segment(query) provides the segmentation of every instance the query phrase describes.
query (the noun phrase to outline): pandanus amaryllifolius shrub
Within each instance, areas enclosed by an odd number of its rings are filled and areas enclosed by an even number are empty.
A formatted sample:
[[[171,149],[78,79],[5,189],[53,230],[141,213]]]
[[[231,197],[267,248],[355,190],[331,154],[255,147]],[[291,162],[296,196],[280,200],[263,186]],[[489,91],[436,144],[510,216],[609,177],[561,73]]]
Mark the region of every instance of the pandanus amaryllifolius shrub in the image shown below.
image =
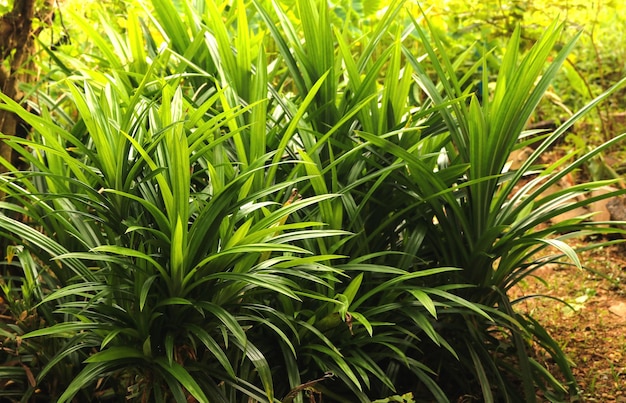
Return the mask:
[[[219,69],[217,75],[206,72],[166,47],[146,67],[117,60],[138,49],[116,38],[117,53],[109,51],[103,37],[94,39],[115,70],[111,76],[85,67],[77,61],[57,55],[55,59],[63,70],[74,74],[53,88],[58,97],[42,96],[36,115],[3,97],[2,107],[16,113],[34,129],[29,140],[4,135],[2,139],[19,151],[31,169],[21,172],[4,160],[8,173],[2,176],[2,190],[7,195],[0,220],[3,235],[14,244],[10,260],[15,281],[3,288],[18,319],[1,330],[16,354],[5,361],[12,370],[1,373],[8,386],[3,396],[20,400],[118,399],[198,401],[272,401],[280,397],[301,401],[311,379],[340,379],[323,394],[364,401],[394,390],[395,372],[404,367],[439,397],[444,395],[430,376],[430,370],[418,361],[421,336],[445,345],[429,321],[441,307],[468,305],[444,289],[419,290],[420,279],[454,269],[440,268],[411,272],[407,262],[401,268],[382,264],[385,247],[372,247],[380,262],[373,263],[367,255],[344,256],[330,250],[354,236],[338,229],[343,225],[337,203],[324,203],[343,196],[319,188],[325,179],[311,158],[316,158],[313,148],[299,158],[294,146],[316,131],[305,118],[324,79],[320,77],[303,100],[276,94],[265,100],[272,83],[261,51],[256,65],[248,100],[241,99],[236,87],[222,82],[230,75],[211,41],[205,47]],[[327,137],[349,122],[344,118],[329,130]],[[23,304],[28,310],[29,324],[20,319]],[[199,89],[186,75],[204,79]],[[83,22],[84,29],[92,36],[99,35]],[[172,68],[180,69],[179,75],[166,74]],[[385,302],[372,309],[374,299]],[[349,116],[365,105],[361,101]]]
[[[469,284],[459,295],[486,308],[494,322],[461,315],[443,327],[441,334],[450,342],[460,361],[458,366],[440,365],[442,381],[461,392],[479,384],[484,400],[534,401],[537,390],[541,390],[551,399],[564,399],[566,394],[578,394],[568,357],[540,324],[531,317],[518,314],[508,295],[509,290],[548,262],[565,259],[581,268],[575,250],[566,243],[568,239],[592,233],[617,231],[583,216],[567,220],[551,220],[558,216],[607,197],[622,194],[623,190],[597,196],[593,191],[616,181],[599,181],[577,185],[552,192],[545,191],[599,154],[624,139],[622,134],[581,156],[575,151],[548,165],[539,165],[537,161],[578,119],[624,84],[623,79],[570,118],[552,133],[526,131],[525,126],[574,44],[575,39],[564,45],[553,58],[552,54],[564,27],[556,21],[527,53],[520,53],[520,31],[516,30],[492,76],[487,56],[479,60],[472,70],[459,79],[456,62],[452,62],[445,53],[442,39],[433,28],[429,34],[416,25],[416,33],[425,47],[431,70],[407,52],[407,60],[415,69],[417,82],[433,105],[445,105],[437,110],[446,125],[447,142],[442,152],[447,158],[447,169],[457,167],[461,172],[450,181],[442,180],[434,163],[426,164],[411,151],[397,146],[384,137],[363,133],[363,138],[398,157],[403,163],[399,173],[406,179],[405,200],[412,209],[424,213],[410,217],[411,226],[423,228],[422,256],[430,266],[451,266],[463,269],[441,277],[438,281]],[[561,384],[534,358],[529,341],[548,352],[562,371],[566,383]],[[516,170],[510,170],[508,162],[511,152],[532,143],[535,150]],[[479,97],[471,92],[475,87],[464,82],[475,72],[481,72],[482,92]],[[540,253],[549,247],[555,248],[556,254]],[[434,360],[443,360],[442,356],[435,352]],[[515,394],[522,389],[522,398]]]
[[[519,54],[517,32],[492,77],[494,55],[488,53],[465,72],[458,71],[475,52],[472,48],[452,62],[436,29],[403,14],[402,2],[392,2],[385,12],[355,30],[342,30],[325,1],[297,0],[289,11],[275,1],[179,3],[155,0],[149,25],[132,12],[123,36],[104,19],[106,38],[78,16],[72,17],[90,37],[102,66],[88,69],[81,60],[50,52],[57,67],[48,73],[60,81],[39,97],[38,116],[3,97],[1,107],[15,112],[34,129],[30,140],[1,137],[21,153],[31,169],[21,172],[3,160],[1,232],[11,245],[10,280],[2,285],[16,320],[0,329],[14,352],[0,378],[11,385],[5,395],[15,399],[130,399],[158,401],[300,401],[321,397],[326,401],[368,401],[410,391],[417,398],[444,402],[472,394],[485,401],[532,401],[538,388],[555,400],[576,391],[566,355],[533,318],[517,314],[506,292],[547,260],[534,258],[545,246],[554,246],[577,264],[576,254],[565,242],[568,237],[598,229],[581,218],[534,229],[556,215],[595,200],[575,198],[607,183],[588,183],[544,197],[543,190],[622,137],[575,160],[561,160],[548,167],[535,164],[536,159],[583,114],[609,94],[602,95],[552,134],[540,134],[535,153],[516,171],[505,170],[509,152],[525,144],[525,124],[574,43],[569,43],[547,64],[562,28],[555,23],[526,55]],[[530,342],[551,354],[565,376],[564,385],[532,358]],[[483,83],[480,101],[471,93],[477,73]]]
[[[126,98],[112,83],[96,88],[86,81],[69,87],[81,120],[70,133],[48,117],[29,115],[13,103],[5,106],[21,114],[35,129],[32,140],[19,142],[31,150],[20,148],[33,170],[3,176],[3,187],[12,200],[3,204],[5,211],[19,213],[22,221],[3,213],[1,228],[33,255],[15,254],[24,269],[51,281],[25,285],[35,288],[39,301],[33,308],[46,311],[46,325],[23,336],[26,343],[43,338],[73,337],[75,344],[53,354],[34,380],[41,381],[49,370],[70,355],[80,355],[85,363],[60,397],[60,402],[70,399],[81,389],[98,381],[107,386],[100,393],[124,393],[129,387],[133,395],[160,400],[171,398],[181,401],[187,393],[203,401],[212,394],[228,402],[227,393],[218,390],[219,381],[237,382],[239,369],[254,372],[265,397],[273,398],[272,374],[266,360],[246,332],[250,327],[267,325],[288,340],[287,336],[265,318],[281,319],[270,302],[281,296],[299,301],[298,293],[318,283],[322,289],[338,272],[324,264],[333,256],[314,255],[293,243],[299,239],[342,235],[339,231],[318,231],[310,228],[320,224],[302,221],[288,224],[287,217],[299,209],[333,196],[327,195],[312,196],[284,206],[265,200],[271,194],[297,186],[298,180],[283,182],[258,190],[246,187],[258,175],[264,175],[267,161],[262,158],[245,168],[230,160],[223,146],[236,132],[224,133],[220,128],[242,111],[207,118],[185,99],[182,91],[163,81],[158,103],[139,96]],[[90,141],[83,145],[77,138],[79,129],[89,133]],[[218,92],[203,105],[206,109],[222,95]],[[306,290],[309,299],[319,294]],[[30,385],[28,395],[34,393],[35,385]],[[267,304],[265,311],[256,307]]]

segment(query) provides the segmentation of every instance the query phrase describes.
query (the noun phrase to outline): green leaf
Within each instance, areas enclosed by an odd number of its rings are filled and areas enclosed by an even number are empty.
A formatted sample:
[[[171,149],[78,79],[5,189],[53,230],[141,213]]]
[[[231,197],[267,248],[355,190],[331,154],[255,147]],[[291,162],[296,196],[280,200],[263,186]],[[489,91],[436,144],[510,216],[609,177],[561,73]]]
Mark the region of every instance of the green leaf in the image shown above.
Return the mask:
[[[200,402],[204,403],[208,403],[209,401],[202,389],[188,371],[183,367],[175,362],[170,362],[164,357],[159,357],[155,359],[155,363],[165,370],[166,372],[170,374],[194,397]]]
[[[574,249],[566,243],[562,241],[557,239],[552,239],[543,238],[535,240],[538,242],[542,242],[554,247],[559,250],[570,260],[576,265],[576,267],[582,270],[582,264],[579,259],[578,255]]]
[[[68,322],[63,322],[51,326],[35,330],[25,334],[21,337],[25,339],[44,336],[62,337],[64,338],[71,337],[76,334],[85,331],[106,328],[107,326],[101,323]]]
[[[310,354],[322,354],[332,359],[335,364],[341,369],[342,373],[346,375],[358,388],[360,390],[362,390],[362,386],[357,376],[346,361],[342,355],[338,354],[333,350],[325,346],[314,344],[306,346],[306,350],[312,350]]]
[[[226,371],[231,377],[236,378],[236,373],[232,366],[226,353],[222,347],[211,337],[207,331],[199,326],[190,323],[187,327],[204,345],[214,356],[219,362]]]
[[[164,267],[155,260],[150,256],[146,254],[136,250],[121,246],[113,245],[103,245],[95,247],[90,251],[97,252],[110,253],[121,256],[128,256],[133,257],[144,260],[151,264],[155,268],[159,271],[163,278],[169,280],[169,276]]]
[[[365,316],[357,312],[350,312],[350,314],[354,320],[355,320],[365,327],[365,328],[368,333],[370,337],[373,336],[373,327],[371,323],[369,322]]]
[[[360,287],[363,280],[363,273],[359,273],[349,284],[346,288],[342,294],[346,297],[347,305],[350,305],[354,299]]]
[[[424,307],[436,320],[437,316],[437,313],[435,305],[433,301],[427,293],[421,290],[417,289],[410,289],[409,291]]]
[[[114,361],[123,360],[144,359],[146,358],[143,352],[131,347],[109,347],[109,348],[94,354],[85,360],[86,363],[95,363],[110,362]]]
[[[276,175],[277,165],[276,165],[282,157],[289,142],[295,133],[301,120],[323,84],[330,72],[325,72],[307,92],[306,96],[301,103],[296,113],[291,120],[288,127],[283,133],[279,145],[277,146],[275,155],[272,161],[272,165],[269,170],[267,176],[268,185],[273,181]]]
[[[107,361],[88,363],[81,371],[71,382],[63,393],[56,402],[60,403],[71,402],[74,397],[79,391],[98,379],[105,377],[109,373],[117,369],[121,363],[117,360],[113,361]]]

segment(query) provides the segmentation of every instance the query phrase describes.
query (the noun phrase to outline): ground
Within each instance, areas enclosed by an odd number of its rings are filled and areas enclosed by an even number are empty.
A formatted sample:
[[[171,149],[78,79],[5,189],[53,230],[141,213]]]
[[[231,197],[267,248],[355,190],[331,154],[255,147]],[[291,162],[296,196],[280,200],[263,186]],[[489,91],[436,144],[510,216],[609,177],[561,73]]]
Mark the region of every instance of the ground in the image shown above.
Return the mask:
[[[549,298],[535,298],[526,300],[518,305],[518,309],[529,313],[542,324],[559,343],[574,363],[573,371],[579,383],[582,398],[577,401],[592,402],[626,402],[626,244],[608,246],[581,253],[580,257],[585,269],[581,270],[571,265],[550,264],[540,269],[536,274],[541,280],[528,278],[512,293],[517,296],[524,295],[541,294],[562,299],[571,305],[569,306]],[[545,364],[550,368],[556,366],[547,359]]]

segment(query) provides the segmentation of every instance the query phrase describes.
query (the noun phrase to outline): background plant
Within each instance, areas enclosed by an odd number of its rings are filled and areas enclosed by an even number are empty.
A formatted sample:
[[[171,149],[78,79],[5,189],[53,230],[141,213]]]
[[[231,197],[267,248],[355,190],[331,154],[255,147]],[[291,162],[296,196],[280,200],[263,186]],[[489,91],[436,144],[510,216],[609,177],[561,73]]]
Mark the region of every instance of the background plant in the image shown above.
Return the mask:
[[[624,76],[623,64],[618,62],[620,51],[614,46],[622,39],[623,15],[623,4],[614,2],[602,2],[590,3],[581,1],[567,2],[547,2],[537,0],[533,1],[515,1],[507,3],[485,2],[471,5],[463,2],[427,2],[432,7],[433,21],[439,31],[445,33],[445,45],[453,52],[462,52],[467,46],[475,41],[491,46],[502,46],[518,24],[521,28],[521,46],[527,49],[540,37],[545,26],[554,18],[563,18],[566,26],[562,34],[564,39],[573,37],[582,31],[578,44],[568,56],[560,73],[556,75],[532,118],[536,123],[561,123]],[[623,107],[618,100],[622,97],[615,97],[579,121],[577,125],[585,142],[596,145],[609,139],[624,127],[620,111]],[[621,148],[616,146],[611,152],[618,152]]]

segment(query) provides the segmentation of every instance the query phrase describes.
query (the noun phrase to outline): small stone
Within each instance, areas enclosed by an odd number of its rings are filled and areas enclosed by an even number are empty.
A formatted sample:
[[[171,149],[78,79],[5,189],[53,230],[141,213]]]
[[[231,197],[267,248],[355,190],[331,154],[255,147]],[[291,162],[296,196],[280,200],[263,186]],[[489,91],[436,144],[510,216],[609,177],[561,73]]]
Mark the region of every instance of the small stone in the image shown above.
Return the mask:
[[[612,220],[619,221],[626,221],[626,197],[622,196],[612,198],[607,202],[606,207],[609,212],[611,216]]]
[[[609,307],[609,312],[620,317],[622,320],[626,320],[626,303],[624,302],[619,302]]]
[[[604,221],[610,221],[612,218],[611,213],[607,205],[612,201],[612,197],[608,199],[602,199],[593,203],[589,204],[589,210],[595,214],[592,218],[593,222]],[[607,186],[591,191],[591,197],[601,196],[607,193],[616,191],[619,189],[612,187]]]

